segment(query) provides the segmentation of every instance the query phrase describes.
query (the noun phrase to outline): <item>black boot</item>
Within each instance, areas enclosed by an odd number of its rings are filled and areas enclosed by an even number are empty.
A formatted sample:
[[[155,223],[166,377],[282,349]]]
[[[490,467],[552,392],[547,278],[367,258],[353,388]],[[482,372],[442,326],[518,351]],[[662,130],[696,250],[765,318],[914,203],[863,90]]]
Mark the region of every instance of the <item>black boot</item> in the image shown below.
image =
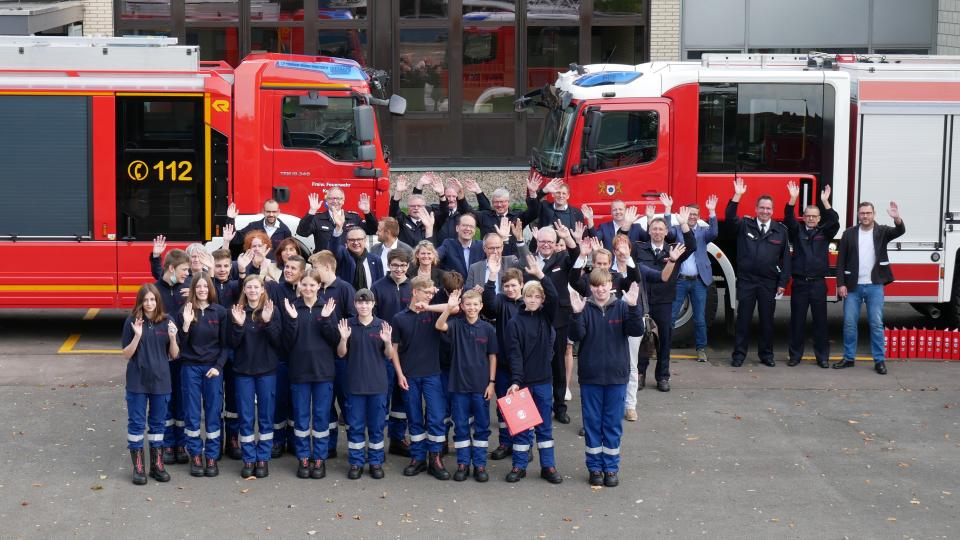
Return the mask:
[[[389,446],[389,454],[397,455],[405,457],[411,457],[409,444],[404,440],[395,439],[391,439]]]
[[[185,464],[189,462],[190,458],[188,453],[185,447],[176,447],[174,452],[175,454],[176,463],[181,464]]]
[[[160,448],[155,449],[151,447],[150,452],[150,467],[149,476],[160,482],[166,482],[170,480],[170,476],[166,471],[164,465],[164,450]]]
[[[517,482],[526,476],[526,470],[518,467],[513,467],[509,473],[505,476],[505,481],[509,483],[513,483]]]
[[[369,473],[371,478],[380,480],[384,478],[384,471],[381,465],[371,464],[369,467]]]
[[[227,456],[231,459],[236,460],[240,460],[242,457],[242,451],[239,442],[238,437],[235,433],[228,438]]]
[[[512,447],[506,445],[500,444],[490,455],[490,459],[495,460],[501,460],[511,455],[512,455]]]
[[[254,476],[255,463],[251,462],[244,462],[240,473],[241,477],[245,478],[249,478]]]
[[[489,479],[489,475],[483,466],[478,467],[474,466],[474,477],[477,482],[487,482]]]
[[[442,457],[441,453],[428,453],[428,472],[438,480],[450,480],[450,473],[446,470],[442,461]]]
[[[132,479],[133,484],[138,485],[143,485],[147,483],[144,460],[144,452],[142,448],[138,449],[131,449],[130,454],[133,466],[132,471],[133,474]]]
[[[285,444],[283,443],[278,444],[275,440],[271,449],[271,458],[276,459],[281,458],[283,454],[285,449]]]
[[[562,476],[555,467],[542,467],[541,470],[540,477],[544,479],[553,484],[560,484],[563,480]]]
[[[256,462],[254,469],[254,476],[257,478],[266,478],[269,474],[269,469],[267,461],[260,460]]]
[[[469,465],[462,464],[458,464],[457,470],[455,472],[453,476],[454,481],[461,482],[466,480],[469,475],[470,471]]]
[[[190,475],[196,477],[203,477],[205,473],[204,465],[202,459],[200,455],[190,457]]]
[[[427,462],[413,459],[403,471],[403,476],[415,476],[427,470]]]
[[[218,463],[216,459],[211,458],[207,458],[205,470],[204,475],[207,477],[215,477],[219,475]]]
[[[310,472],[310,478],[315,479],[321,479],[326,476],[325,465],[325,461],[320,459],[314,460],[313,466]]]
[[[296,475],[298,478],[305,479],[309,479],[311,470],[310,460],[307,458],[303,458],[299,459],[299,463]]]
[[[176,457],[174,451],[172,447],[166,447],[162,449],[162,460],[163,464],[167,465],[176,464]],[[152,449],[151,447],[151,457],[152,455]]]

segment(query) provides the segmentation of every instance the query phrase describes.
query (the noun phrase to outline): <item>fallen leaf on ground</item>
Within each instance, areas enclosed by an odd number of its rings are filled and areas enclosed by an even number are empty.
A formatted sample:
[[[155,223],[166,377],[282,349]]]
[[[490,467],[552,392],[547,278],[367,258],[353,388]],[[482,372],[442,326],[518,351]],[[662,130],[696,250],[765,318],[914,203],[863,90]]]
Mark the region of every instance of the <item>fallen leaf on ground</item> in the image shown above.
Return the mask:
[[[93,491],[100,491],[104,489],[102,485],[98,484],[96,484],[92,486],[89,488]]]
[[[889,522],[896,522],[897,520],[897,518],[893,517],[888,517],[886,520]]]
[[[898,462],[898,467],[902,468],[906,468],[910,467],[910,464],[906,462]]]
[[[773,519],[772,517],[769,521],[773,523],[779,523],[780,521],[780,519],[775,517]]]
[[[921,502],[917,499],[915,498],[911,500],[911,504],[914,505],[919,505],[920,503]]]
[[[849,422],[848,423],[852,425],[859,424],[859,421],[851,419],[847,421]]]
[[[241,489],[240,492],[241,494],[245,494],[249,492],[250,490],[250,488],[243,488],[245,489]]]
[[[687,436],[686,439],[688,441],[695,441],[699,439],[699,436],[691,435],[693,436]]]

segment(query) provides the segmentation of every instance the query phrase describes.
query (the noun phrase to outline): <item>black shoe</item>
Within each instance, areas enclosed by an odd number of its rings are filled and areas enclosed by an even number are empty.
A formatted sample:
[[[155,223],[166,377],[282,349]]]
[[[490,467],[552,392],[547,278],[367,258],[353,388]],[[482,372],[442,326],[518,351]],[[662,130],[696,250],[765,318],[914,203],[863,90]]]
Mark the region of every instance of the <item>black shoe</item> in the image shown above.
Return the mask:
[[[851,360],[843,359],[833,364],[831,368],[838,369],[850,368],[855,366],[855,361]]]
[[[732,367],[740,367],[743,365],[743,361],[745,361],[741,358],[739,359],[732,359],[731,364]]]
[[[369,467],[369,471],[371,478],[380,480],[384,478],[384,471],[381,465],[375,465],[371,464]]]
[[[335,459],[337,456],[337,452],[336,448],[328,448],[328,452],[327,460],[331,459]]]
[[[797,365],[801,362],[801,358],[789,358],[787,364],[790,368]]]
[[[476,481],[481,483],[489,481],[489,476],[485,469],[486,468],[482,466],[478,467],[474,466],[474,477]]]
[[[162,461],[164,465],[171,465],[177,462],[173,447],[166,447],[162,449]],[[152,455],[152,448],[151,453]]]
[[[197,455],[190,458],[190,475],[196,477],[203,477],[205,470],[201,456]]]
[[[604,476],[602,472],[598,471],[591,471],[589,477],[588,483],[592,486],[604,486]]]
[[[761,359],[760,362],[762,364],[769,367],[775,367],[775,360],[774,358],[771,358],[767,359]]]
[[[578,431],[578,436],[580,437],[584,437],[585,435],[585,430],[582,426]]]
[[[185,464],[190,462],[190,457],[185,447],[176,447],[174,452],[176,461],[176,463],[181,464]]]
[[[428,453],[428,472],[438,480],[450,480],[450,473],[446,470],[442,461],[442,455],[439,453]]]
[[[490,454],[490,459],[495,460],[501,460],[511,455],[512,455],[512,447],[501,444]]]
[[[670,390],[670,386],[669,381],[665,380],[662,380],[657,382],[657,389],[661,392],[669,392]]]
[[[646,380],[646,374],[644,373],[640,373],[638,379],[638,390],[642,390],[645,386]]]
[[[241,477],[246,478],[254,477],[255,464],[251,462],[244,462],[240,473]]]
[[[817,365],[821,368],[828,368],[830,367],[828,361],[825,359],[821,359],[817,360]]]
[[[607,487],[615,487],[619,485],[618,477],[616,472],[608,472],[604,474],[603,485]]]
[[[509,473],[505,476],[505,481],[509,483],[513,483],[517,482],[526,476],[526,470],[517,467],[513,467]]]
[[[311,471],[310,460],[307,458],[303,458],[299,459],[297,472],[296,474],[298,478],[305,479],[309,479]]]
[[[881,361],[882,362],[876,362],[875,365],[875,370],[878,374],[882,375],[886,375],[888,372],[886,366],[885,367],[885,362]]]
[[[459,482],[465,481],[469,475],[469,465],[459,464],[453,476],[453,480]]]
[[[413,459],[406,468],[405,466],[402,475],[411,477],[415,476],[427,470],[427,465],[425,461]]]
[[[150,467],[149,476],[160,482],[166,482],[170,480],[170,476],[165,469],[163,455],[163,451],[159,448],[156,449],[150,448]]]
[[[242,459],[242,451],[238,439],[237,435],[232,435],[228,440],[227,456],[231,459],[236,460]]]
[[[404,440],[391,439],[389,446],[389,454],[402,456],[405,457],[411,457],[409,444]]]
[[[546,467],[541,469],[540,477],[544,479],[553,484],[558,484],[562,483],[563,479],[562,475],[558,471],[555,467]]]
[[[260,460],[256,462],[254,469],[254,476],[257,478],[264,478],[269,476],[269,469],[267,461]]]
[[[218,464],[217,459],[207,458],[204,472],[204,476],[209,477],[216,477],[219,473]]]
[[[310,472],[310,479],[321,479],[326,476],[325,465],[325,460],[318,459],[314,460],[312,468]]]
[[[134,450],[130,450],[130,454],[132,462],[132,482],[136,485],[145,485],[147,482],[147,478],[145,470],[144,457],[144,450],[142,448]]]
[[[351,465],[347,475],[348,479],[355,480],[361,478],[363,470],[362,467],[355,465]]]
[[[554,414],[556,421],[562,424],[570,424],[571,420],[568,414],[564,411],[559,411]]]
[[[285,445],[283,444],[278,444],[274,443],[271,449],[271,459],[277,459],[283,456]]]

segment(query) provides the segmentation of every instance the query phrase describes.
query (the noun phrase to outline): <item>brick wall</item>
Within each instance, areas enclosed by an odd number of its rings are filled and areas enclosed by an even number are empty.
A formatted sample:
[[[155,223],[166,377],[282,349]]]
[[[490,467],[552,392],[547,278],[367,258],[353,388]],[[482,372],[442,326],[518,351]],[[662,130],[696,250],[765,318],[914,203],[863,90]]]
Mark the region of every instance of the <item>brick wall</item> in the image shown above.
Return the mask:
[[[680,28],[681,24],[680,17],[680,0],[651,0],[650,25],[650,61],[676,61],[680,59]]]
[[[937,32],[937,46],[936,50],[937,54],[950,55],[960,55],[960,0],[939,0]]]
[[[83,30],[85,36],[94,36],[96,35],[113,36],[113,4],[112,0],[83,0],[84,10]]]

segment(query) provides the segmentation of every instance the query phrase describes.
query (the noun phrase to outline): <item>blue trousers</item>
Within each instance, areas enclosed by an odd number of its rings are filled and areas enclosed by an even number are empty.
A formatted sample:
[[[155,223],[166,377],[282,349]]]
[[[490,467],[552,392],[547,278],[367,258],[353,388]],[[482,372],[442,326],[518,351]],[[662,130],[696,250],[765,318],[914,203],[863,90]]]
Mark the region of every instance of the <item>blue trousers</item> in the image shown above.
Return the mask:
[[[292,426],[291,387],[288,374],[289,369],[287,362],[280,362],[275,372],[276,376],[276,399],[273,419],[274,425],[274,445],[282,447],[288,442],[288,426]]]
[[[449,379],[450,373],[449,369],[442,369],[440,375],[445,404],[444,425],[446,440],[449,441],[449,432],[453,424],[452,416],[453,402],[452,394],[448,389]]]
[[[350,465],[363,466],[364,464],[379,465],[384,462],[384,427],[386,419],[388,394],[375,394],[369,395],[347,394],[348,405],[347,410],[347,418],[348,458]]]
[[[440,374],[424,377],[411,377],[407,379],[410,390],[404,392],[407,416],[409,423],[412,459],[425,461],[427,452],[440,452],[442,444],[445,443],[445,435],[446,429],[444,423],[446,404],[442,389],[442,384]]]
[[[844,360],[855,360],[858,337],[858,322],[862,304],[866,304],[868,322],[870,333],[871,354],[875,362],[884,362],[883,313],[884,291],[883,286],[878,284],[868,284],[864,285],[857,285],[856,289],[849,292],[844,302],[843,311],[844,315],[843,324]]]
[[[402,390],[397,383],[396,372],[391,361],[387,361],[388,391],[389,403],[389,412],[387,420],[388,435],[391,440],[404,441],[407,429],[407,416],[404,396]]]
[[[127,404],[128,422],[127,440],[129,449],[135,450],[143,448],[144,435],[147,424],[149,423],[149,434],[145,436],[150,442],[151,447],[158,448],[164,446],[164,435],[167,412],[171,394],[155,394],[135,393],[127,391],[125,396]]]
[[[617,472],[619,468],[620,441],[622,434],[622,424],[625,407],[626,384],[604,385],[581,384],[580,391],[585,438],[586,467],[588,471]]]
[[[335,358],[335,378],[333,386],[334,398],[330,403],[329,425],[330,431],[328,443],[328,452],[331,450],[336,451],[338,442],[339,428],[339,424],[338,420],[341,415],[346,423],[348,416],[347,412],[348,400],[345,392],[346,384],[347,363],[345,359]],[[339,415],[338,413],[335,404],[339,406]]]
[[[184,364],[181,369],[181,382],[185,423],[186,449],[191,456],[203,455],[208,458],[215,459],[219,457],[221,442],[221,414],[223,402],[223,391],[222,374],[208,379],[206,374],[212,366],[208,365],[192,365]],[[201,437],[201,410],[205,421],[205,442]]]
[[[473,465],[477,467],[485,467],[487,463],[488,440],[490,435],[490,428],[489,401],[485,400],[482,393],[452,393],[452,414],[454,425],[454,438],[458,465]],[[471,438],[471,416],[473,421],[473,433]]]
[[[708,288],[699,277],[693,280],[678,279],[676,283],[676,298],[673,305],[672,314],[672,320],[676,321],[684,301],[689,297],[693,315],[695,342],[697,349],[705,349],[707,345],[707,332],[705,320],[705,311]]]
[[[547,383],[535,385],[528,388],[543,422],[531,429],[517,434],[513,437],[512,450],[513,448],[512,458],[513,466],[524,470],[529,462],[529,456],[534,436],[536,436],[540,464],[541,468],[556,467],[554,448],[554,440],[552,434],[552,419],[553,391],[552,384]]]
[[[510,375],[504,370],[497,369],[495,379],[495,390],[497,398],[505,397],[507,389],[511,386]],[[509,447],[513,444],[513,440],[510,435],[506,424],[498,407],[496,409],[499,430],[498,433],[499,445]],[[551,405],[553,401],[551,396]]]
[[[323,460],[327,459],[330,428],[330,418],[329,414],[333,397],[333,382],[316,382],[314,383],[297,383],[291,384],[291,395],[294,420],[293,428],[294,442],[297,458],[302,459]]]
[[[224,390],[224,398],[223,423],[226,433],[228,439],[238,433],[239,419],[238,411],[236,403],[236,391],[235,382],[236,376],[232,367],[233,350],[228,352],[228,360],[224,368],[223,376]]]
[[[180,376],[181,366],[181,361],[171,361],[169,364],[172,391],[166,415],[164,443],[164,447],[185,447],[186,441],[183,429],[185,424],[184,419],[182,403],[182,392]]]
[[[273,443],[273,425],[276,385],[274,373],[264,375],[252,376],[236,374],[235,381],[239,419],[238,430],[243,459],[245,463],[270,460]],[[254,424],[256,418],[260,439],[254,433]]]

